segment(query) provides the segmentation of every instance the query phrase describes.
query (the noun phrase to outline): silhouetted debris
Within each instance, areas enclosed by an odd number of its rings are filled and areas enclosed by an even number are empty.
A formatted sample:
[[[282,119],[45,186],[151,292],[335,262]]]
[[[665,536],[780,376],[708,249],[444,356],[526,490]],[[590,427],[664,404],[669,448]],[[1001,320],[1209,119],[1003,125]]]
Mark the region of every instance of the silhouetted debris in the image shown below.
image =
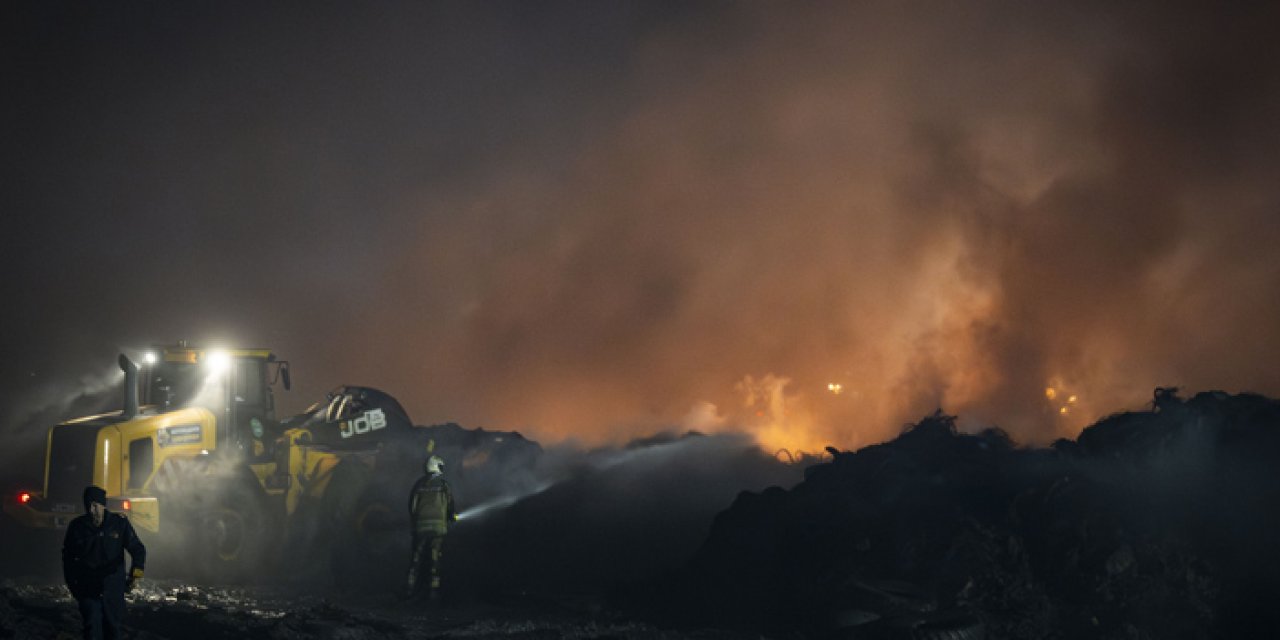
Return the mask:
[[[906,429],[896,440],[853,452],[833,451],[832,461],[807,468],[804,481],[792,489],[740,494],[729,509],[717,515],[709,537],[687,569],[660,586],[669,614],[706,611],[713,619],[776,629],[797,629],[811,637],[934,637],[921,630],[935,617],[970,621],[939,637],[1041,638],[1186,638],[1275,636],[1280,564],[1274,542],[1280,503],[1280,402],[1252,394],[1201,393],[1184,402],[1173,389],[1158,389],[1150,410],[1112,415],[1084,431],[1075,441],[1061,440],[1049,449],[1018,448],[1003,431],[991,428],[976,435],[957,433],[953,417],[937,413]]]
[[[509,593],[603,593],[612,588],[674,570],[685,564],[706,536],[709,521],[744,487],[796,482],[800,470],[765,454],[745,438],[688,433],[648,438],[623,447],[580,454],[556,481],[508,506],[459,523],[443,561],[444,583],[490,599]]]

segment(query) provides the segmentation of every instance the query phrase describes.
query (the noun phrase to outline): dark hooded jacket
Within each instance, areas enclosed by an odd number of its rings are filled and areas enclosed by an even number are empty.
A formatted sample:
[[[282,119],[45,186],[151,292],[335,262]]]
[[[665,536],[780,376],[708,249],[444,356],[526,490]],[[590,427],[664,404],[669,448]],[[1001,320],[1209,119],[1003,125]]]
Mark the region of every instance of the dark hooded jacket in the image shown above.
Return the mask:
[[[128,519],[118,514],[107,512],[100,527],[94,526],[92,516],[87,514],[76,518],[68,526],[62,550],[64,579],[73,596],[80,598],[101,596],[105,589],[123,590],[125,578],[124,550],[129,552],[133,568],[143,568],[145,564],[146,550]]]

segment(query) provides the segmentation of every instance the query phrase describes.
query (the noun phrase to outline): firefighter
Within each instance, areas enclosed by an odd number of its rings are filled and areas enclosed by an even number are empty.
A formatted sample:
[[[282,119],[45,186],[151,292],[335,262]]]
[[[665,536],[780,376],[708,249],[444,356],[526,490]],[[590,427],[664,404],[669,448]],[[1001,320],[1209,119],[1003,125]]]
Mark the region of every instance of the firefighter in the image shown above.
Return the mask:
[[[417,593],[420,575],[425,572],[430,578],[430,598],[434,601],[439,599],[440,577],[440,563],[443,543],[449,524],[457,519],[451,488],[441,472],[445,461],[433,454],[424,464],[424,475],[415,484],[409,496],[409,508],[413,533],[412,544],[412,554],[406,582],[405,598],[411,598]]]
[[[76,518],[69,524],[64,540],[62,555],[64,578],[70,592],[77,601],[83,624],[82,630],[85,640],[122,639],[122,624],[125,607],[124,596],[143,575],[146,550],[126,517],[106,511],[106,492],[98,486],[89,486],[82,492],[86,514]],[[124,556],[126,550],[131,556],[131,568],[126,578]]]

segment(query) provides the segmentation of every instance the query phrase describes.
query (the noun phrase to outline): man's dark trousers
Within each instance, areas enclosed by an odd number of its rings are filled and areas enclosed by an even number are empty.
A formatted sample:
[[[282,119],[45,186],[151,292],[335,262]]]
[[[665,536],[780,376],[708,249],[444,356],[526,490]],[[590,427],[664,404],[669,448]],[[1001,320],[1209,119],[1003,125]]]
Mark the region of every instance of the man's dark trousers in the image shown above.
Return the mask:
[[[84,640],[118,640],[123,638],[122,623],[125,607],[123,573],[106,577],[102,595],[77,598],[78,607],[83,621],[82,631]]]

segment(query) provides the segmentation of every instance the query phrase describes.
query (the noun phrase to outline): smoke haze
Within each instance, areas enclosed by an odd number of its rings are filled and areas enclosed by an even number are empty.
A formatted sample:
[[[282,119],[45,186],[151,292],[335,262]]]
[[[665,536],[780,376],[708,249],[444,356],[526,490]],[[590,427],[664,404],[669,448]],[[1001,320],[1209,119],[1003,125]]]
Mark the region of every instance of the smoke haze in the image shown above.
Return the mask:
[[[7,94],[4,204],[16,224],[3,257],[9,312],[3,385],[11,407],[40,385],[76,392],[78,376],[113,361],[116,349],[172,340],[271,347],[294,364],[294,411],[341,382],[379,387],[399,398],[415,420],[521,430],[542,441],[619,442],[670,427],[749,432],[770,448],[855,447],[883,439],[939,406],[971,425],[999,424],[1023,442],[1073,435],[1104,413],[1145,403],[1157,384],[1280,394],[1280,294],[1278,62],[1274,6],[965,3],[936,5],[868,2],[781,4],[392,4],[296,8],[226,4],[76,8],[32,4],[9,9]]]

